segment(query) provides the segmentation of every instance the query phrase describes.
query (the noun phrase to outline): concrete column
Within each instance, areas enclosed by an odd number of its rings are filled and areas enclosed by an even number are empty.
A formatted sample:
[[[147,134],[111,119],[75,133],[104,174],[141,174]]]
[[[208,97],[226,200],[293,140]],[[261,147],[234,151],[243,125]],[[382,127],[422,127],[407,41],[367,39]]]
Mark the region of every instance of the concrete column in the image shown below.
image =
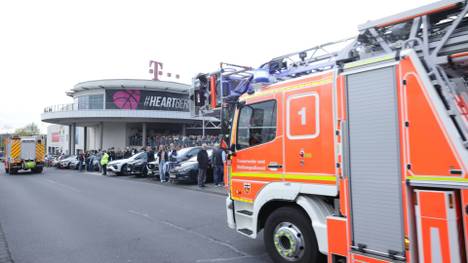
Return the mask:
[[[147,136],[147,133],[146,128],[147,130],[146,123],[142,123],[142,144],[144,148],[147,144],[147,139],[146,141],[147,137],[146,139]]]
[[[88,141],[87,126],[84,126],[83,131],[84,135],[83,150],[85,153],[88,149]]]
[[[72,125],[68,125],[68,154],[72,154]]]
[[[71,141],[70,139],[71,143],[70,154],[75,154],[76,144],[75,138],[76,136],[76,123],[73,123],[71,126],[70,137],[71,135]]]
[[[99,145],[100,145],[99,149],[102,150],[103,150],[103,139],[104,135],[103,137],[104,123],[102,122],[100,122],[100,141]]]
[[[186,136],[186,124],[182,124],[182,136]]]

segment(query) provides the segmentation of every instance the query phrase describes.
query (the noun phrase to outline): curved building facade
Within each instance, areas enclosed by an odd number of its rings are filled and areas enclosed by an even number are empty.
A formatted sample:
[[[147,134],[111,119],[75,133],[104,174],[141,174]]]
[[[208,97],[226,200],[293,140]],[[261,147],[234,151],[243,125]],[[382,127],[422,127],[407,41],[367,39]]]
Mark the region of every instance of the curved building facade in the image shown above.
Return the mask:
[[[47,106],[41,116],[42,121],[53,124],[68,126],[68,145],[69,153],[74,153],[78,150],[97,150],[101,149],[133,147],[149,145],[148,140],[151,136],[176,134],[185,135],[188,129],[201,123],[202,119],[193,117],[190,111],[192,103],[189,98],[189,85],[174,82],[162,81],[127,79],[104,80],[90,81],[79,83],[65,94],[73,98],[73,103]]]

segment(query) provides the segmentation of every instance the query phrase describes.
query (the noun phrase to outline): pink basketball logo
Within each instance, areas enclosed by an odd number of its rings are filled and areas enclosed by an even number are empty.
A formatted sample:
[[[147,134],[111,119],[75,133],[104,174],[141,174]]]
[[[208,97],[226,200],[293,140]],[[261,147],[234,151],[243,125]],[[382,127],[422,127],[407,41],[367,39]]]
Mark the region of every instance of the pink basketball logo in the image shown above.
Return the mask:
[[[142,93],[138,90],[122,90],[124,91],[119,91],[114,93],[113,96],[113,102],[118,108],[123,109],[129,109],[133,110],[137,109],[140,100],[141,94]]]

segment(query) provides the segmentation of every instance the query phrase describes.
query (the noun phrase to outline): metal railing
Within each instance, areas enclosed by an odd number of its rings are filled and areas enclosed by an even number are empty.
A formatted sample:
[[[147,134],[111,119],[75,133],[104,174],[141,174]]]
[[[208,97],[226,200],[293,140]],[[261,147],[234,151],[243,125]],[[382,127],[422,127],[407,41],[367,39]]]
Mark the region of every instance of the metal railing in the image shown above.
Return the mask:
[[[116,107],[115,102],[107,102],[103,103],[77,103],[59,104],[46,107],[43,110],[44,113],[60,112],[81,111],[96,110],[94,111],[105,110],[118,110],[122,111],[135,110],[158,110],[157,108],[151,109],[153,108],[143,108],[127,109],[123,108],[123,109]],[[186,111],[189,111],[192,107],[191,108],[192,101],[189,100],[189,107]],[[185,111],[179,111],[184,113]],[[180,112],[176,110],[173,111]]]

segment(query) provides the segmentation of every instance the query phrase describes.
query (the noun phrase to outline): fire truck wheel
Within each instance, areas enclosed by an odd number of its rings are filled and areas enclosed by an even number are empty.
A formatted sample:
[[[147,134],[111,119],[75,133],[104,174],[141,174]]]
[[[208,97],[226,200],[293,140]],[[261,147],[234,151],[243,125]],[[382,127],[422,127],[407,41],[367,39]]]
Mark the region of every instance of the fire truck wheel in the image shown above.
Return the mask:
[[[273,261],[277,263],[296,262],[319,262],[321,257],[315,235],[310,221],[307,216],[299,209],[292,207],[282,207],[273,212],[267,219],[264,230],[264,241],[266,249]]]
[[[17,174],[17,169],[10,168],[12,169],[9,170],[11,175],[13,175]]]

